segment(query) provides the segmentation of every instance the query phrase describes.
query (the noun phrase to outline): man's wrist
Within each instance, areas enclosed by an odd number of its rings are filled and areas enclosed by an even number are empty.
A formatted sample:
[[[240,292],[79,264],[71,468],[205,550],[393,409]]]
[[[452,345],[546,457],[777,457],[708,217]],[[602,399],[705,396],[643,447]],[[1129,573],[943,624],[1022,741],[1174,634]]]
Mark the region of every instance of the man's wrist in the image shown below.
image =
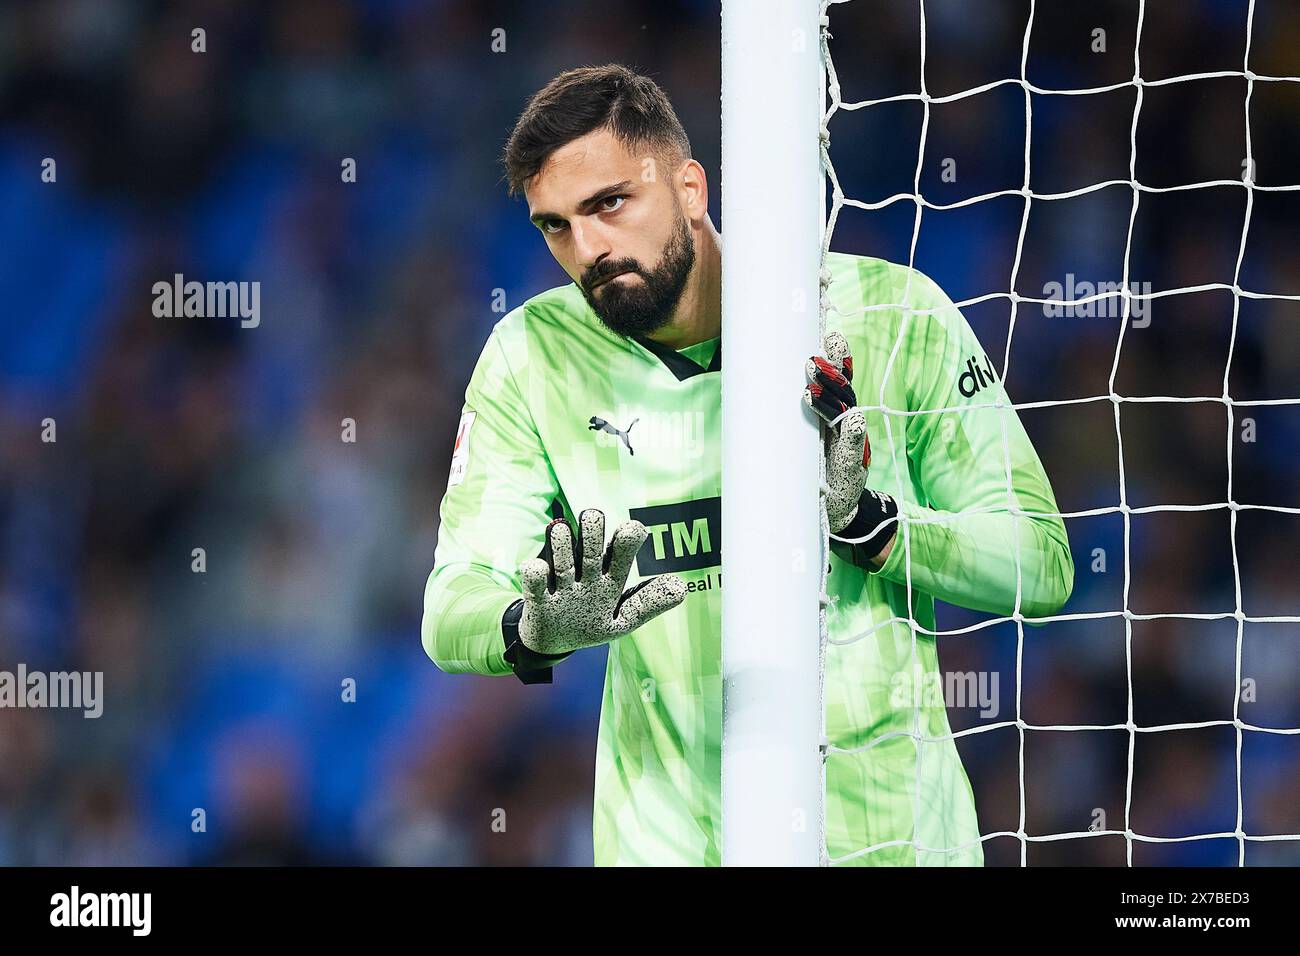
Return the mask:
[[[831,542],[850,549],[852,563],[878,571],[888,558],[892,549],[898,525],[898,505],[893,496],[867,488],[860,497],[856,514],[851,522],[834,535],[843,541]]]
[[[524,605],[523,599],[517,599],[503,613],[501,627],[504,646],[504,658],[521,682],[525,684],[553,682],[553,665],[567,658],[570,654],[549,655],[532,651],[522,641],[519,634],[519,627]]]

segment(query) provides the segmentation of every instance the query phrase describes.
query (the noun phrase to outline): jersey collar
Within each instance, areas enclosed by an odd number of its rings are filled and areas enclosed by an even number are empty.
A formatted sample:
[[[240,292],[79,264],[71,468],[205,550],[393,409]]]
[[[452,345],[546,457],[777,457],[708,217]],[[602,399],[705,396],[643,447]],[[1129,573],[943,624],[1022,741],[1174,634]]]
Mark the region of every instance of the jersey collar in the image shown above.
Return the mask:
[[[721,367],[722,343],[720,339],[707,369],[681,353],[651,339],[634,334],[633,339],[657,357],[681,382],[696,375],[720,371]]]

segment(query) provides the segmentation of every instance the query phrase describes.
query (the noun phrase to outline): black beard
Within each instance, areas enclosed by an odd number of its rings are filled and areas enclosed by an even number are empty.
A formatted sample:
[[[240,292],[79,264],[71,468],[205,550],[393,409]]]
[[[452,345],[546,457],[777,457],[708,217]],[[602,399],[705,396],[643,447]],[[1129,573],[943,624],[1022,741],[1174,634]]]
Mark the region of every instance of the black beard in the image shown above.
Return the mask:
[[[584,297],[595,313],[607,327],[616,333],[627,336],[643,336],[659,330],[670,323],[694,264],[695,254],[686,217],[679,215],[677,228],[665,247],[658,266],[647,274],[634,259],[605,264],[601,272],[593,280],[623,272],[634,272],[642,278],[642,282],[626,284],[617,281],[609,282],[597,293],[585,286],[581,286]]]

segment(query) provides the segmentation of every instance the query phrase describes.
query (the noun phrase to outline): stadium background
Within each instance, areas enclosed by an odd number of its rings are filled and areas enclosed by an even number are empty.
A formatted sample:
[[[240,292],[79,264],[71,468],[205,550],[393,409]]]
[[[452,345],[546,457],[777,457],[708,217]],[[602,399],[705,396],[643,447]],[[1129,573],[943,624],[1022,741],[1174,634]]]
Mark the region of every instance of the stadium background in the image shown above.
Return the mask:
[[[492,323],[493,289],[510,305],[566,279],[501,183],[497,154],[524,99],[560,69],[618,60],[652,73],[671,95],[709,177],[718,220],[719,38],[716,1],[535,3],[396,0],[163,3],[55,0],[0,8],[0,670],[103,670],[106,703],[99,721],[63,710],[0,710],[0,863],[590,863],[592,756],[604,654],[590,651],[565,662],[552,687],[438,673],[419,647],[421,601],[463,388]],[[1169,837],[1236,828],[1236,734],[1230,726],[1139,734],[1134,757],[1132,829]],[[1153,186],[1242,177],[1245,80],[1217,79],[1146,88],[1137,136],[1137,178]],[[1232,717],[1236,622],[1166,619],[1133,622],[1133,720],[1145,726]],[[1022,716],[1038,724],[1124,723],[1128,703],[1122,619],[1057,623],[1025,634]],[[1130,506],[1226,501],[1226,416],[1222,404],[1124,404],[1125,481]],[[1232,612],[1236,603],[1227,511],[1133,515],[1128,607],[1134,611]],[[1232,320],[1232,295],[1219,291],[1162,298],[1125,338],[1115,388],[1124,395],[1221,395]],[[1144,196],[1134,227],[1131,277],[1158,290],[1232,279],[1246,198],[1240,187]],[[1128,733],[1028,732],[1025,744],[1025,830],[1031,834],[1086,830],[1098,806],[1123,828]],[[1024,95],[1014,86],[932,108],[922,193],[942,204],[1022,183]],[[1126,186],[1033,206],[1016,291],[1041,297],[1046,281],[1120,281],[1131,196]],[[1133,88],[1101,95],[1033,97],[1032,186],[1054,192],[1127,175]],[[1006,385],[1017,403],[1107,395],[1118,320],[1017,311]],[[1137,3],[1115,0],[1081,14],[1066,2],[1038,3],[1027,74],[1039,86],[1087,88],[1131,78]],[[1008,290],[1023,202],[1012,197],[924,215],[915,262],[956,299]],[[969,4],[928,2],[927,88],[935,96],[1018,74],[1026,3]],[[832,49],[847,100],[918,90],[917,0],[857,0],[831,9]],[[1023,411],[1065,512],[1115,506],[1120,496],[1113,406],[1096,401]],[[1140,56],[1144,78],[1241,67],[1246,1],[1149,2]],[[871,201],[911,189],[922,110],[915,101],[837,115],[831,153],[848,196]],[[1229,381],[1235,399],[1300,395],[1300,302],[1243,299]],[[1249,615],[1296,614],[1296,515],[1241,511],[1236,532],[1244,609]],[[1244,832],[1300,834],[1300,737],[1245,732],[1241,759]],[[1233,440],[1236,501],[1300,506],[1300,410],[1256,407],[1257,441]],[[1262,726],[1300,727],[1300,632],[1294,624],[1246,624],[1241,669],[1258,684],[1241,717]],[[1245,289],[1300,294],[1296,193],[1257,193],[1242,274]],[[1124,607],[1123,518],[1109,514],[1068,522],[1079,575],[1067,613]],[[1018,732],[1013,727],[961,739],[985,833],[1019,826]],[[189,279],[262,282],[262,323],[152,317],[150,286],[180,271]],[[1300,85],[1256,83],[1251,120],[1259,183],[1300,180]],[[945,670],[997,672],[1004,720],[1015,713],[1016,633],[1006,624],[940,642]],[[845,209],[832,248],[907,261],[914,209],[904,201],[877,213]],[[1300,76],[1300,15],[1279,1],[1256,4],[1253,70]],[[1236,863],[1236,840],[1134,845],[1136,864]],[[1122,837],[1029,844],[1029,863],[1124,863]],[[996,366],[1001,367],[1011,307],[1001,298],[966,310]],[[1298,844],[1249,843],[1247,864],[1300,862]],[[1019,863],[1020,842],[1002,837],[985,844],[989,863]],[[941,605],[940,628],[966,627],[980,616]],[[44,156],[58,159],[58,185],[39,181]],[[341,158],[357,159],[358,183],[340,183]],[[207,549],[208,573],[190,573],[191,548]],[[981,723],[975,710],[952,709],[955,728]],[[190,30],[207,29],[207,53],[190,53]],[[356,444],[339,441],[342,418],[357,420]],[[1106,28],[1108,53],[1090,52],[1093,28]],[[340,681],[357,680],[358,701],[340,703]],[[58,443],[40,442],[44,418],[57,420]],[[207,832],[190,832],[194,807],[207,810]],[[957,159],[957,182],[941,180],[942,158]],[[492,831],[493,808],[508,810],[508,832]],[[506,52],[490,50],[495,28],[505,30]]]

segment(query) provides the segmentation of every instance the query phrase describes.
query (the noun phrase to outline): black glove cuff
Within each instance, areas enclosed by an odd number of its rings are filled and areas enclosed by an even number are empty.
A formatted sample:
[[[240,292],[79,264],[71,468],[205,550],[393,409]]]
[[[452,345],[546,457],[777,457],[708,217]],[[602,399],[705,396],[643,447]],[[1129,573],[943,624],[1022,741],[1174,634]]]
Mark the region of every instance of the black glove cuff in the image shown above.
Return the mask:
[[[872,559],[881,552],[895,534],[898,526],[897,516],[899,511],[897,503],[890,495],[866,488],[859,499],[857,512],[853,520],[836,534],[839,538],[854,539],[870,534],[865,540],[855,543],[831,539],[832,550],[856,565],[873,571],[878,570],[872,563]]]
[[[524,606],[524,599],[519,599],[510,605],[503,614],[502,623],[502,631],[505,648],[504,659],[510,664],[513,671],[523,684],[553,683],[553,665],[569,656],[568,654],[550,655],[535,652],[526,647],[520,639],[518,629]]]

